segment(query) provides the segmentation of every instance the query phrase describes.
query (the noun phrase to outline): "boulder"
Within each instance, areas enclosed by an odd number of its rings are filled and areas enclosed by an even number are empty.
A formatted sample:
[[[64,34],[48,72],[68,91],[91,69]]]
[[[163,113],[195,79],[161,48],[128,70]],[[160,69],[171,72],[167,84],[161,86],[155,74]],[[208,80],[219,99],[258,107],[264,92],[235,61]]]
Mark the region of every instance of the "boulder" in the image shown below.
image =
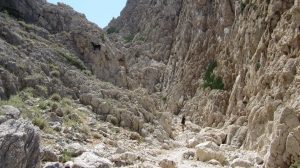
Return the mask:
[[[253,165],[250,161],[244,160],[240,158],[235,158],[237,159],[234,159],[230,165],[230,166],[234,168],[237,167],[252,167]]]
[[[5,122],[0,124],[0,162],[2,167],[9,168],[17,167],[20,168],[40,168],[40,135],[38,130],[30,121],[22,119],[14,120],[16,119],[10,119]],[[13,111],[17,111],[16,109]]]
[[[80,156],[74,159],[74,164],[72,168],[87,168],[91,167],[96,168],[108,168],[112,167],[112,163],[107,159],[103,158],[101,158],[90,152],[85,152]]]
[[[11,106],[5,105],[4,105],[0,107],[0,117],[2,114],[5,118],[5,120],[12,119],[19,119],[20,117],[20,111],[18,109]]]
[[[42,152],[42,160],[45,161],[54,162],[58,161],[58,157],[52,146],[45,146],[47,147],[43,147]]]
[[[225,156],[223,154],[219,149],[219,146],[218,146],[213,142],[208,141],[200,144],[195,147],[196,149],[196,156],[197,160],[205,162],[206,161],[210,161],[208,160],[214,159],[220,162],[221,163],[225,162],[224,161]]]
[[[66,145],[65,149],[68,151],[72,151],[74,152],[72,156],[75,157],[80,156],[83,152],[87,152],[86,151],[79,143],[74,143]]]
[[[67,161],[69,162],[64,163],[64,167],[67,168],[72,168],[74,164],[72,161]]]
[[[134,163],[137,157],[136,154],[135,154],[131,152],[125,152],[125,153],[113,155],[110,160],[116,163],[132,164]]]

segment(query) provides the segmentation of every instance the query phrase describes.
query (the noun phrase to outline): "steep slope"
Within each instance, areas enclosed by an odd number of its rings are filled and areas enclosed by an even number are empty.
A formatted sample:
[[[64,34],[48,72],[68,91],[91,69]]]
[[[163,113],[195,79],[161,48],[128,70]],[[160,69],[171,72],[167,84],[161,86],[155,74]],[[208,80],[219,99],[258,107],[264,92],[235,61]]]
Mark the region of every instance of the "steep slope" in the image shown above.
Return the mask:
[[[127,55],[128,65],[132,65],[128,71],[135,75],[138,84],[141,84],[151,92],[160,91],[167,101],[160,109],[174,113],[188,115],[191,121],[204,127],[215,127],[224,130],[227,134],[226,143],[241,148],[258,151],[265,156],[265,167],[286,167],[298,160],[297,150],[299,146],[299,75],[299,23],[298,19],[299,13],[299,2],[291,0],[279,1],[259,1],[253,0],[231,1],[208,0],[188,1],[165,1],[161,0],[153,1],[136,1],[130,0],[118,19],[112,20],[108,27],[118,28],[120,33],[111,34],[111,39],[119,39],[116,46],[124,46],[123,50]],[[216,59],[217,67],[213,70],[213,74],[222,78],[216,84],[221,86],[224,82],[224,90],[217,90],[203,89],[204,79],[208,67]],[[122,38],[130,34],[135,35],[131,43],[125,43]],[[140,42],[139,37],[147,37],[145,41]],[[153,77],[151,83],[147,76]],[[140,50],[138,57],[134,55]]]

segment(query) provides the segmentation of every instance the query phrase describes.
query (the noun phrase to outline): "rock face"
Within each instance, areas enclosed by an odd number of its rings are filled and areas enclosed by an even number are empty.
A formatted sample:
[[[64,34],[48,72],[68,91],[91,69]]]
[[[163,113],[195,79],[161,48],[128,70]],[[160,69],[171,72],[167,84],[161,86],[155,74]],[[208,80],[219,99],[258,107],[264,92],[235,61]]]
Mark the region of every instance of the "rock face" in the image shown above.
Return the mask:
[[[0,124],[0,159],[1,167],[10,168],[16,167],[25,168],[29,167],[36,168],[40,168],[40,142],[39,131],[32,125],[30,121],[21,119],[8,119],[8,120]],[[18,111],[16,108],[14,111]]]
[[[299,112],[299,29],[299,2],[294,0],[280,1],[234,1],[230,0],[226,1],[217,0],[211,1],[202,0],[194,1],[184,1],[180,0],[170,1],[139,1],[129,0],[120,17],[111,21],[108,27],[118,28],[121,32],[110,35],[110,39],[118,39],[118,37],[133,34],[134,38],[130,43],[122,44],[121,37],[115,46],[124,46],[124,50],[129,65],[133,65],[128,70],[138,79],[136,83],[145,87],[151,92],[160,92],[168,99],[162,109],[177,114],[182,113],[190,117],[193,123],[206,127],[227,128],[227,134],[226,143],[241,148],[260,151],[265,157],[265,167],[285,167],[298,160],[299,156],[289,145],[299,146],[297,136]],[[218,66],[213,70],[213,75],[221,77],[225,90],[217,90],[203,89],[204,79],[206,68],[215,60]],[[147,82],[148,69],[155,67],[158,71],[157,76],[151,75],[156,82],[154,83]],[[145,41],[137,40],[141,37],[148,37]],[[139,53],[139,57],[134,57],[134,53]]]
[[[46,97],[54,93],[65,97],[70,96],[92,109],[96,113],[98,118],[140,133],[149,140],[153,136],[161,143],[174,135],[169,123],[174,115],[185,115],[190,122],[203,128],[212,127],[217,131],[222,130],[222,134],[204,133],[189,141],[189,146],[193,147],[206,141],[232,146],[240,149],[257,151],[264,157],[263,167],[287,167],[299,159],[299,119],[300,115],[299,106],[299,73],[299,49],[300,5],[298,0],[271,1],[253,0],[236,1],[232,0],[129,0],[120,17],[113,19],[106,29],[111,28],[119,30],[109,35],[94,24],[87,21],[83,15],[76,12],[70,7],[62,3],[55,5],[49,4],[42,0],[0,0],[0,7],[14,13],[14,19],[0,12],[0,98],[5,100],[20,92],[20,96],[27,97],[21,92],[26,88],[33,87],[36,95]],[[9,119],[6,114],[0,118],[2,124],[18,120]],[[100,43],[102,49],[94,49],[90,42]],[[250,164],[237,159],[234,166]],[[95,81],[86,69],[103,81]],[[216,157],[210,157],[213,163],[224,161]],[[17,21],[24,17],[25,22]],[[53,112],[51,115],[57,117]]]

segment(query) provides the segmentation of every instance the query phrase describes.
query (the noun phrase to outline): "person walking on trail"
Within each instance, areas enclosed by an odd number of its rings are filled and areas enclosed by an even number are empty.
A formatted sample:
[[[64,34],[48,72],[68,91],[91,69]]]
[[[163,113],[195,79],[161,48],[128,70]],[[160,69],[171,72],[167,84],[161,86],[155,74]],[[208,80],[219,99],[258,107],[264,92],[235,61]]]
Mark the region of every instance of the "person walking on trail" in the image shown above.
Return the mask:
[[[185,116],[183,116],[181,121],[182,131],[184,131],[185,125]]]

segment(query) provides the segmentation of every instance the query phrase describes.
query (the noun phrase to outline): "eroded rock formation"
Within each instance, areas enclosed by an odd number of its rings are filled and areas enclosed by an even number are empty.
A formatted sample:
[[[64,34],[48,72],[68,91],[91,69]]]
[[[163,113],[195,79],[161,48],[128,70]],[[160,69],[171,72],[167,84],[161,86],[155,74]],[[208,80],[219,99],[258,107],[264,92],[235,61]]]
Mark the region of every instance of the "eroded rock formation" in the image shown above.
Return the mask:
[[[215,143],[224,152],[215,157],[215,153],[207,152],[211,163],[216,165],[228,164],[222,157],[225,151],[231,148],[258,152],[263,158],[258,157],[256,163],[268,167],[287,167],[299,159],[300,134],[299,129],[299,27],[300,5],[298,0],[241,0],[237,1],[231,0],[129,0],[120,17],[113,19],[105,30],[100,29],[94,24],[87,21],[84,15],[76,12],[70,7],[62,3],[54,5],[41,0],[12,1],[0,0],[1,9],[17,11],[12,19],[1,12],[0,33],[0,98],[5,100],[16,94],[26,98],[22,91],[33,86],[35,95],[48,98],[53,92],[65,97],[70,96],[94,112],[97,118],[140,133],[149,144],[152,137],[165,148],[171,148],[164,142],[170,138],[181,138],[172,126],[174,115],[185,115],[190,123],[189,128],[194,133],[187,133],[188,145],[192,148],[200,144],[198,151],[209,151],[207,144]],[[81,131],[76,127],[64,129],[59,126],[54,130],[66,132],[66,137],[72,140],[88,141],[86,137],[80,134],[72,135],[70,130]],[[64,115],[59,108],[45,113],[44,117],[53,123],[63,124],[59,117]],[[233,166],[252,165],[247,161],[234,158]],[[120,157],[130,156],[123,153],[110,159],[121,165]],[[93,49],[91,42],[100,43],[101,51]],[[173,167],[173,160],[166,160],[160,164]],[[195,153],[193,157],[203,160],[201,152]],[[77,114],[68,114],[68,118],[79,119]],[[104,32],[110,28],[118,30],[110,34]],[[203,87],[215,85],[223,89],[213,89]],[[217,63],[213,70],[209,68],[213,63]],[[117,146],[113,141],[107,141],[110,145]],[[103,135],[109,136],[106,132],[101,130]],[[26,22],[16,21],[21,18]],[[103,81],[95,79],[92,74]],[[31,105],[36,102],[26,102]],[[188,152],[188,158],[193,156]]]

